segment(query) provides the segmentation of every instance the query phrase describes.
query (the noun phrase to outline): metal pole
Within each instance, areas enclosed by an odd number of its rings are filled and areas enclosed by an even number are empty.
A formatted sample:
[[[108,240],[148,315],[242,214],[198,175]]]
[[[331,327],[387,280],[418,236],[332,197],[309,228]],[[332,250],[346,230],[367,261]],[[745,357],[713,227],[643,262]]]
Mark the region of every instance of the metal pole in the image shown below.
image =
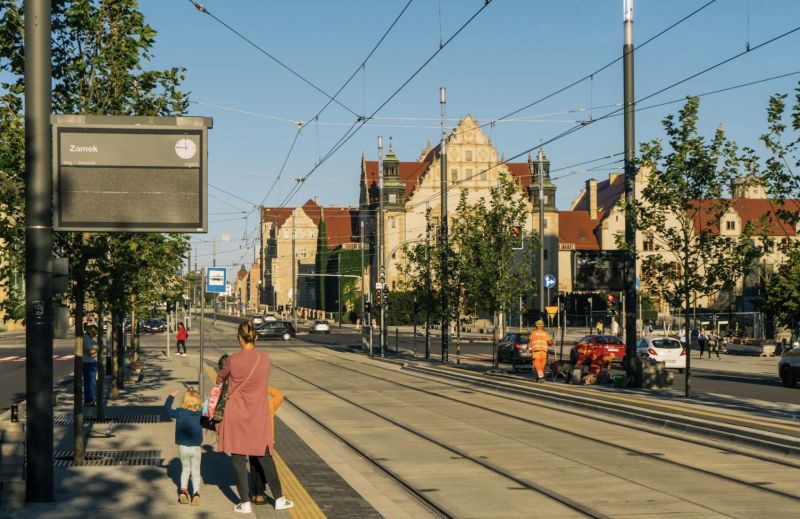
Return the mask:
[[[544,269],[545,239],[544,234],[544,185],[543,181],[544,175],[544,153],[540,148],[537,157],[538,166],[539,188],[538,207],[540,244],[539,255],[538,281],[539,291],[539,312],[542,319],[545,314]]]
[[[383,144],[382,136],[378,136],[377,140],[378,152],[379,198],[378,229],[378,266],[380,285],[379,290],[383,290],[383,287],[386,281],[384,261],[385,244],[384,227],[384,180],[382,156]],[[385,356],[385,335],[384,331],[385,321],[385,301],[382,301],[379,311],[379,345],[381,358]]]
[[[449,358],[449,306],[448,293],[446,289],[448,277],[448,209],[447,159],[446,146],[447,142],[445,113],[446,103],[446,87],[439,87],[439,98],[441,109],[441,142],[440,165],[440,207],[441,211],[440,244],[441,248],[440,265],[440,289],[442,316],[441,321],[441,362],[448,362]]]
[[[291,231],[291,247],[292,277],[292,315],[293,325],[296,331],[297,327],[297,284],[296,267],[295,234],[296,234],[295,227],[295,216],[296,208],[292,210]]]
[[[624,102],[624,169],[626,213],[625,220],[625,240],[627,247],[625,275],[625,288],[627,304],[625,308],[625,328],[626,358],[632,360],[636,358],[636,342],[637,338],[636,323],[636,310],[638,302],[638,296],[635,285],[637,275],[636,244],[636,235],[635,224],[631,210],[635,203],[635,180],[636,174],[635,155],[634,68],[633,25],[633,0],[623,0],[624,20],[623,70]],[[629,377],[633,375],[633,366],[630,361],[626,369]],[[686,377],[688,381],[689,373],[687,369]]]
[[[200,395],[205,395],[204,388],[204,347],[204,306],[205,282],[205,269],[202,269],[201,276],[200,305],[200,330],[199,339],[200,343],[199,348],[199,363],[198,386]]]
[[[52,235],[52,220],[51,205],[52,193],[50,113],[51,109],[51,2],[47,0],[26,0],[24,4],[25,42],[25,108],[26,230],[25,250],[26,268],[26,396],[27,401],[26,434],[27,449],[26,466],[26,499],[32,502],[51,502],[54,498],[53,447],[53,360]]]

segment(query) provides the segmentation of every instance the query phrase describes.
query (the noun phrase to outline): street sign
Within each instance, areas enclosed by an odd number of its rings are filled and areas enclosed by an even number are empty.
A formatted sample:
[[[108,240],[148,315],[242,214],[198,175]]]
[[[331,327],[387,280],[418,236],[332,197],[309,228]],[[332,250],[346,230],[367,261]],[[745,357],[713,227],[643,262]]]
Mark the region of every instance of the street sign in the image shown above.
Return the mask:
[[[206,292],[217,293],[225,293],[226,287],[226,278],[227,268],[222,268],[212,267],[207,269]]]
[[[378,290],[382,290],[383,286],[383,283],[380,282],[376,282],[375,285],[375,289]]]
[[[548,315],[551,319],[555,317],[555,316],[558,311],[558,306],[546,306],[545,309]]]
[[[548,274],[544,276],[544,284],[545,288],[552,288],[556,285],[556,281],[555,277],[551,274]]]
[[[169,117],[53,115],[51,119],[53,143],[53,225],[55,230],[68,231],[157,232],[207,232],[207,134],[213,123],[209,117]]]

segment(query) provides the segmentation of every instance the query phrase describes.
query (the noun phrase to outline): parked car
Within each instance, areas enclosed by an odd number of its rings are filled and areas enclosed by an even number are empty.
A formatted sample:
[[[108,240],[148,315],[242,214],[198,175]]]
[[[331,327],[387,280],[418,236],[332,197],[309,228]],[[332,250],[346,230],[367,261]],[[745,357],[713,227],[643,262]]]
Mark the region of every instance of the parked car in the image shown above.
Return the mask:
[[[601,348],[604,354],[608,353],[614,356],[613,362],[622,362],[625,354],[625,345],[620,338],[614,335],[590,335],[580,339],[570,351],[570,361],[574,363],[578,358],[578,347],[583,343],[587,343],[594,348]]]
[[[800,345],[795,342],[792,348],[783,350],[779,362],[779,374],[783,384],[786,387],[795,387],[800,379]]]
[[[251,316],[250,315],[250,319],[253,324],[257,326],[261,325],[265,321],[263,317],[260,315],[256,314]]]
[[[130,332],[131,330],[131,321],[129,316],[125,318],[124,328],[125,332]],[[143,328],[144,324],[142,320],[137,318],[137,332],[139,332],[143,331]]]
[[[166,325],[162,319],[158,318],[148,318],[142,326],[142,331],[150,333],[162,333],[166,331]]]
[[[330,325],[327,320],[313,320],[309,327],[309,333],[323,333],[330,334]]]
[[[677,369],[682,373],[686,366],[686,351],[680,342],[676,339],[664,336],[647,336],[641,338],[637,343],[637,355],[642,358],[650,359],[655,361],[664,362],[666,368],[673,369]]]
[[[498,344],[497,356],[498,358],[498,363],[511,363],[513,372],[517,370],[519,366],[532,367],[532,355],[530,347],[528,344],[529,334],[522,332],[511,332],[506,334]]]
[[[296,336],[296,332],[292,323],[288,321],[266,321],[256,328],[258,339],[262,339],[279,338],[285,341],[287,341]]]

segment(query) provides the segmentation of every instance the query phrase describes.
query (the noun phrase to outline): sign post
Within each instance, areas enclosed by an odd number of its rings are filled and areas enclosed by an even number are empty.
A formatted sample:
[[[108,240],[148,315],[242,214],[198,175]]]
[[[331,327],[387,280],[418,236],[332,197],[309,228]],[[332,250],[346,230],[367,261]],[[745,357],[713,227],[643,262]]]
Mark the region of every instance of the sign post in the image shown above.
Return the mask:
[[[211,267],[203,270],[203,278],[202,282],[204,289],[201,294],[200,318],[201,320],[199,377],[199,386],[200,394],[204,396],[204,325],[203,327],[205,308],[205,292],[209,293],[218,294],[225,293],[227,282],[227,269],[222,267]]]

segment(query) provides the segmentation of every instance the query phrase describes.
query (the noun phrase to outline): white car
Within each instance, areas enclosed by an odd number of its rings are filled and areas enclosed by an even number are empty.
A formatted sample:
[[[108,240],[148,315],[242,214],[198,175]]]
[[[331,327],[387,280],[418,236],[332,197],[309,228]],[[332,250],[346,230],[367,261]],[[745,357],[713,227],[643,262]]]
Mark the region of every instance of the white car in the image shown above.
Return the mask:
[[[791,349],[785,350],[783,351],[779,361],[779,372],[782,382],[785,387],[795,387],[800,379],[800,346],[796,342]]]
[[[309,328],[309,333],[323,333],[330,334],[330,326],[327,320],[314,320],[311,324]]]
[[[641,338],[637,344],[637,355],[641,358],[650,359],[656,361],[664,362],[666,368],[677,369],[681,372],[686,368],[686,351],[678,340],[673,338],[662,336],[647,336]]]

